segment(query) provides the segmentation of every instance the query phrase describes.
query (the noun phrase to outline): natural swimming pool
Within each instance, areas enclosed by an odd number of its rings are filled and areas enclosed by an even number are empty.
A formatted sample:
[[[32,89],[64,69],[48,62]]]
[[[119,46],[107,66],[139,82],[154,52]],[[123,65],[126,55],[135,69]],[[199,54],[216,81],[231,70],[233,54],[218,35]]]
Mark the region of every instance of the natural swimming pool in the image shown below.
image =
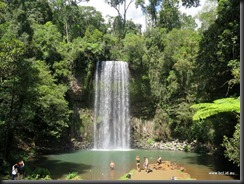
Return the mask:
[[[73,172],[77,172],[83,180],[117,180],[123,175],[131,170],[136,168],[136,160],[135,162],[136,155],[139,155],[141,159],[141,164],[143,161],[143,157],[149,157],[149,163],[155,163],[159,155],[161,156],[163,160],[166,160],[174,162],[186,168],[186,172],[190,174],[192,178],[196,178],[198,180],[234,180],[232,173],[236,172],[230,168],[223,160],[217,157],[186,152],[176,151],[154,150],[148,150],[132,149],[130,150],[81,150],[65,153],[61,153],[48,155],[44,155],[35,159],[29,161],[30,167],[41,167],[46,168],[50,171],[52,179],[64,179],[67,174]],[[111,173],[109,166],[111,160],[116,163],[115,170]],[[227,175],[227,171],[229,174]]]

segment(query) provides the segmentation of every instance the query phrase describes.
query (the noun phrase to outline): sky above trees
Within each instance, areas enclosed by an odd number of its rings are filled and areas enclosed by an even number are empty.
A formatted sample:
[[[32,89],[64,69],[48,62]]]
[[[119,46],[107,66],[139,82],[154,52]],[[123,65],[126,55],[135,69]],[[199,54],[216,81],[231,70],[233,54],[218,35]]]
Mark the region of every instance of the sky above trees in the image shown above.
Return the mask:
[[[82,2],[78,5],[83,6],[91,6],[95,7],[97,11],[100,11],[105,19],[107,19],[109,15],[110,16],[115,16],[117,15],[117,11],[109,5],[103,0],[91,0],[88,2]],[[143,25],[142,26],[142,30],[144,31],[146,26],[145,25],[145,16],[144,16],[140,7],[136,8],[135,4],[133,2],[128,9],[127,18],[128,20],[132,20],[134,23]],[[206,0],[201,0],[200,2],[201,4],[202,5],[196,8],[187,8],[181,7],[180,10],[181,11],[186,14],[189,15],[195,16],[202,8]],[[198,24],[198,21],[197,22]]]

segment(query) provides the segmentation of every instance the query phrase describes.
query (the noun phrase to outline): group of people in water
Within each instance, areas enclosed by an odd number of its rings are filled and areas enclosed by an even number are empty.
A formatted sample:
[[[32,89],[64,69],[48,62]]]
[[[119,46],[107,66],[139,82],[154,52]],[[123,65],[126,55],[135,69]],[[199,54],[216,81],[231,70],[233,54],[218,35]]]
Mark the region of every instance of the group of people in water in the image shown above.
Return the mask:
[[[12,171],[11,175],[12,173],[12,178],[10,179],[15,180],[21,180],[23,179],[24,171],[24,167],[25,165],[23,161],[21,161],[17,163],[12,166]]]
[[[149,162],[147,157],[144,157],[144,160],[143,167],[146,173],[148,173],[152,170],[149,168]],[[137,154],[136,159],[136,167],[138,172],[140,172],[141,171],[140,158]],[[160,155],[157,160],[157,164],[160,165],[162,163],[162,159]]]
[[[149,173],[150,171],[149,165],[149,161],[147,157],[144,157],[144,160],[143,167],[146,173]],[[136,159],[136,168],[139,173],[141,170],[141,163],[140,158],[137,154]],[[110,169],[113,170],[114,170],[115,166],[115,164],[112,160],[110,163]],[[157,163],[159,166],[162,162],[162,159],[160,155],[157,159]]]

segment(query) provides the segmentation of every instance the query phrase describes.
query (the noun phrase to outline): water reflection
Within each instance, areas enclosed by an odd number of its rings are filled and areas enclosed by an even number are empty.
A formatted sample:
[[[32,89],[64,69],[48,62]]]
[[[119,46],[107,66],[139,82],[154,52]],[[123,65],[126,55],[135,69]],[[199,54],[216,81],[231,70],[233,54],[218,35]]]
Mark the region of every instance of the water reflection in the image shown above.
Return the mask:
[[[115,172],[114,174],[115,171],[114,170],[110,170],[110,178],[111,180],[115,179]]]

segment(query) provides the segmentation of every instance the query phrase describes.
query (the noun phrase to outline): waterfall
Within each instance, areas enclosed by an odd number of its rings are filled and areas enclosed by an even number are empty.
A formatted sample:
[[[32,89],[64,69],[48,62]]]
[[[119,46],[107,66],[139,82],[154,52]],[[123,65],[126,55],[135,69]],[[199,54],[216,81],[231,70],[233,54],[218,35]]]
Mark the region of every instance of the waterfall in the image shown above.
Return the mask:
[[[130,137],[129,114],[129,97],[128,86],[129,82],[128,80],[129,72],[127,63],[122,61],[105,61],[101,62],[98,62],[96,67],[95,86],[94,119],[94,149],[130,149]]]

